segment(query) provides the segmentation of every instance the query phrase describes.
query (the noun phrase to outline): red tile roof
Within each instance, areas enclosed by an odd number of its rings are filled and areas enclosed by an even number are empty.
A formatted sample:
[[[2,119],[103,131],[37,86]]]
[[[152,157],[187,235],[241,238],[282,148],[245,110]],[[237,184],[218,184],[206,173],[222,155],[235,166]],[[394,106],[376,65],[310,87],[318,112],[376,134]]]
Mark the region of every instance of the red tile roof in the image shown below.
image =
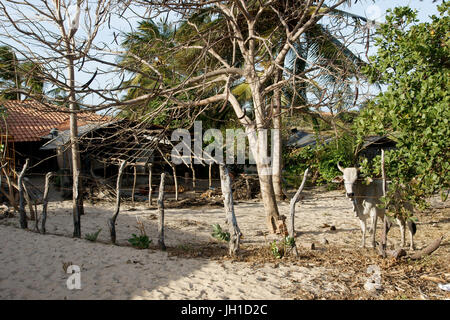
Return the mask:
[[[0,103],[0,108],[5,109],[5,118],[0,117],[0,130],[1,134],[7,134],[11,136],[15,142],[20,142],[39,141],[44,136],[49,134],[51,129],[56,128],[61,131],[69,129],[69,121],[70,114],[62,111],[64,108],[60,106],[47,106],[36,101],[23,101],[5,100]],[[79,114],[78,119],[78,126],[82,126],[89,123],[102,123],[112,120],[108,117],[91,112],[84,112]]]

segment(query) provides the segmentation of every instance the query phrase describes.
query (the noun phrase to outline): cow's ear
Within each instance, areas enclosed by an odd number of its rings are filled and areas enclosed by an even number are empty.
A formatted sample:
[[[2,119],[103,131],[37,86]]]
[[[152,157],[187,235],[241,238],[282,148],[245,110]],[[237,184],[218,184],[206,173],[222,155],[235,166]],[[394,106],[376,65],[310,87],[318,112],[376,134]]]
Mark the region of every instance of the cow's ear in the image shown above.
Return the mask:
[[[342,183],[344,179],[343,180],[343,176],[336,176],[332,181],[332,183]]]

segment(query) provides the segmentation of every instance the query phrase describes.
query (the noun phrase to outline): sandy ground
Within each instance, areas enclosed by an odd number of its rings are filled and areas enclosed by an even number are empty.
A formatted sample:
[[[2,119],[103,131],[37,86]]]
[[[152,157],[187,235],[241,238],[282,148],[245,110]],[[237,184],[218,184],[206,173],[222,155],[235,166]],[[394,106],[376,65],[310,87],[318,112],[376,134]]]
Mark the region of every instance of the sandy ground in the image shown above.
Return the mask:
[[[117,247],[110,244],[107,222],[113,211],[113,204],[104,202],[95,204],[85,203],[85,214],[82,218],[82,239],[72,239],[71,201],[54,201],[49,203],[46,235],[19,228],[17,216],[0,220],[0,299],[294,299],[340,298],[351,299],[365,298],[414,299],[449,299],[450,295],[437,287],[437,282],[423,280],[423,276],[431,276],[450,283],[449,256],[450,215],[449,202],[432,201],[434,209],[419,214],[418,232],[415,238],[417,248],[421,249],[441,235],[446,236],[439,249],[431,256],[416,262],[406,260],[396,261],[379,258],[374,249],[358,249],[361,238],[359,223],[342,191],[318,192],[309,191],[297,206],[295,228],[299,231],[297,241],[301,254],[300,258],[278,259],[271,257],[268,243],[279,238],[266,233],[263,205],[256,201],[239,202],[235,207],[237,219],[244,236],[242,243],[243,257],[232,259],[226,256],[226,246],[211,237],[211,224],[218,223],[225,228],[223,208],[206,206],[197,208],[166,209],[166,243],[169,251],[163,252],[156,249],[139,250],[129,246],[127,239],[136,232],[137,218],[143,221],[147,235],[157,243],[157,211],[138,203],[133,209],[130,204],[124,205],[117,220]],[[364,290],[364,284],[371,275],[366,272],[369,265],[380,265],[383,290],[370,294]],[[65,273],[63,263],[81,266],[81,290],[69,290],[66,285],[69,274]],[[399,229],[396,225],[390,232],[389,247],[394,248],[399,244]],[[84,239],[86,235],[102,228],[96,243]],[[283,201],[279,206],[281,214],[289,216],[289,204]],[[29,228],[33,229],[35,221],[29,221]],[[315,244],[315,250],[311,250],[311,243]],[[329,230],[332,225],[336,230]]]

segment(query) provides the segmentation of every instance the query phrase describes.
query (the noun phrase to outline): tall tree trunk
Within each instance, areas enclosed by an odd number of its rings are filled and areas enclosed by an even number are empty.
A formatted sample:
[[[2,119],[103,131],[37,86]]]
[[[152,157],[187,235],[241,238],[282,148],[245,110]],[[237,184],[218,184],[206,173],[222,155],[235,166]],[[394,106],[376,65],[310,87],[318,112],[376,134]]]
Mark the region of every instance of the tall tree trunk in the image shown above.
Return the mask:
[[[277,205],[273,186],[270,160],[267,156],[267,144],[264,140],[264,135],[267,133],[262,130],[258,130],[258,134],[257,137],[254,130],[249,129],[248,131],[249,143],[256,163],[259,179],[261,196],[266,214],[266,223],[270,233],[276,233],[281,232],[278,226],[281,220]]]
[[[246,78],[250,81],[255,117],[254,126],[246,126],[250,146],[255,159],[258,172],[262,199],[266,213],[266,223],[270,233],[279,233],[282,229],[286,229],[284,222],[281,218],[278,209],[273,185],[272,176],[271,160],[268,155],[267,126],[268,112],[273,110],[266,107],[261,91],[261,86],[256,75],[256,70],[253,70],[254,74]],[[254,69],[253,64],[250,68]]]
[[[280,89],[276,89],[274,93],[273,99],[274,103],[273,132],[272,141],[272,163],[273,185],[275,196],[277,200],[283,200],[282,181],[281,177],[282,169],[282,154],[281,125],[282,127],[281,118],[281,94]]]
[[[69,95],[70,123],[70,133],[71,149],[72,167],[73,189],[73,215],[74,229],[73,236],[80,238],[81,236],[81,226],[80,217],[83,212],[83,198],[80,189],[81,185],[80,180],[81,163],[80,159],[78,139],[78,133],[77,114],[78,108],[75,95],[75,79],[74,62],[70,42],[68,45],[68,71],[69,75],[68,79]]]

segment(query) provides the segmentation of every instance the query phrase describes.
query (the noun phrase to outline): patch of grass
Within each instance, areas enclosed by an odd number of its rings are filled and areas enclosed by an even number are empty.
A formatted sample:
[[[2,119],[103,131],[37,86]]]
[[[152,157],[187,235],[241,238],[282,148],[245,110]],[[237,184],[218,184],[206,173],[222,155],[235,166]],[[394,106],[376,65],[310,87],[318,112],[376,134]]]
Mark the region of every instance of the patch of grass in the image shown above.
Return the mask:
[[[284,257],[290,250],[292,248],[295,246],[295,240],[293,237],[287,236],[282,239],[282,240],[277,242],[275,239],[271,244],[270,242],[270,250],[272,254],[276,259],[280,259]]]
[[[146,235],[141,235],[137,236],[136,234],[132,234],[132,237],[127,241],[134,247],[140,249],[148,249],[152,240]]]
[[[284,256],[284,251],[282,247],[280,248],[276,240],[274,240],[270,245],[270,249],[272,254],[275,258],[280,259]]]
[[[95,242],[97,240],[99,233],[103,230],[100,228],[97,232],[93,233],[89,233],[85,235],[85,239],[91,241],[91,242]]]
[[[128,242],[134,247],[140,249],[148,249],[152,241],[146,234],[145,227],[143,221],[136,217],[137,223],[136,230],[137,228],[140,233],[140,235],[132,234],[132,237],[128,239]]]

